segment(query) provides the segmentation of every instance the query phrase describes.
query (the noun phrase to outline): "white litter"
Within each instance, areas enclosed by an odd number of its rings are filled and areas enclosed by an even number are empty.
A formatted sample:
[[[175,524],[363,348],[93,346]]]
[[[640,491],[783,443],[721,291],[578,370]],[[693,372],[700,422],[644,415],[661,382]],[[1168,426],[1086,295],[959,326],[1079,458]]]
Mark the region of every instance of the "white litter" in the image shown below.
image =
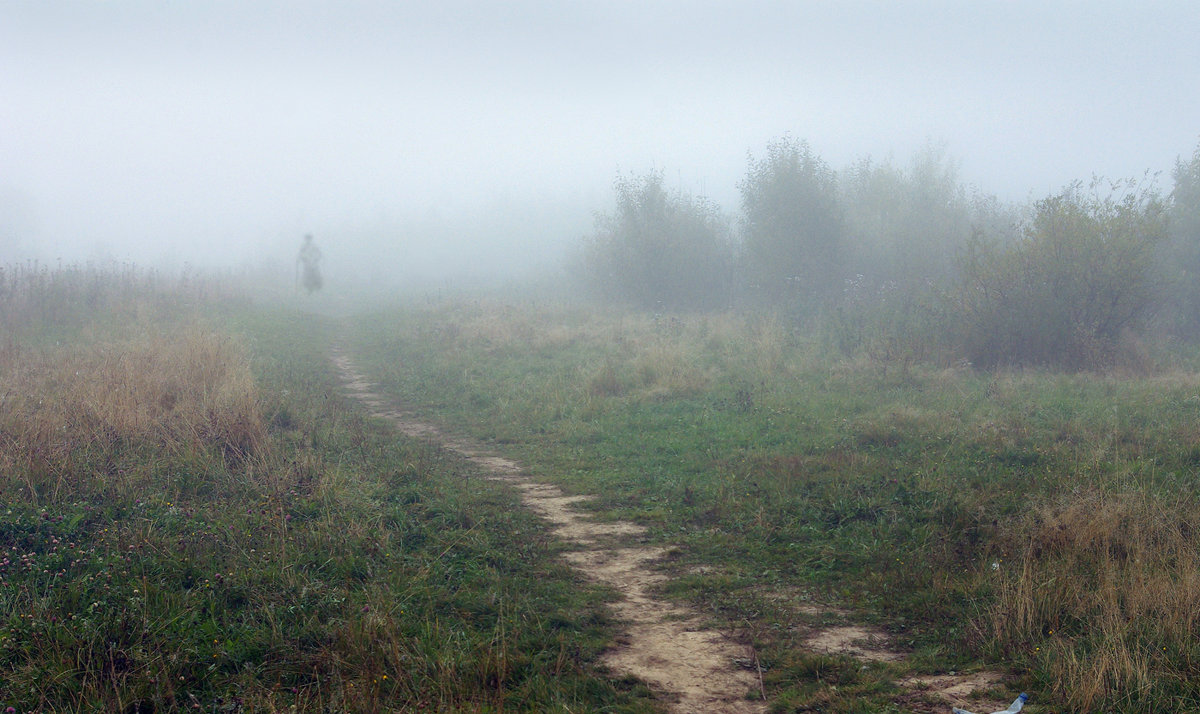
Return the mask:
[[[1017,698],[1008,708],[991,713],[994,714],[1014,714],[1021,711],[1025,702],[1028,698],[1027,694],[1022,692]],[[952,707],[952,714],[972,714],[974,713],[956,707]]]

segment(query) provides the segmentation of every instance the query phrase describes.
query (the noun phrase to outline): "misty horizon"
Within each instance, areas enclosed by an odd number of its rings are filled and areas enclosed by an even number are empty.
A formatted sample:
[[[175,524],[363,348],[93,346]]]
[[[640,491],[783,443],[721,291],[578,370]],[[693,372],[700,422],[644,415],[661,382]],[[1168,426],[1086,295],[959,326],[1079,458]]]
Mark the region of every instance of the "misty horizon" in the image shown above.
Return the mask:
[[[459,2],[420,8],[373,2],[275,5],[46,2],[10,4],[0,11],[0,94],[0,261],[111,258],[157,264],[226,265],[291,260],[303,234],[314,233],[333,269],[339,261],[386,274],[511,274],[558,263],[611,205],[614,178],[658,170],[675,189],[709,197],[731,216],[739,211],[738,187],[751,157],[783,135],[805,140],[836,171],[865,156],[902,167],[925,145],[942,145],[966,184],[1010,202],[1034,200],[1097,174],[1115,179],[1170,170],[1200,139],[1200,101],[1192,90],[1200,63],[1196,15],[1187,3],[1091,4],[1086,10],[1069,3],[722,3],[596,4]]]

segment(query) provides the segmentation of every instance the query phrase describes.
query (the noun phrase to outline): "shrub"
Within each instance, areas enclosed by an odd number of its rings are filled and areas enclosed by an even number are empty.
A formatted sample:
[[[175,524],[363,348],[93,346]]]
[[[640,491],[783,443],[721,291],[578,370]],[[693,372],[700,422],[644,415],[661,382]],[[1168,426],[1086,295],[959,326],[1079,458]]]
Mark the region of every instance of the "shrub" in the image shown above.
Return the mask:
[[[905,171],[888,162],[874,163],[868,158],[860,160],[843,172],[841,182],[846,213],[852,265],[868,284],[919,288],[929,280],[940,282],[953,274],[955,256],[971,236],[972,225],[1004,212],[1001,207],[987,203],[986,198],[968,191],[959,180],[957,167],[941,146],[929,145],[915,156]]]
[[[583,277],[591,288],[605,298],[649,309],[707,309],[728,304],[728,287],[732,258],[728,221],[716,206],[703,198],[665,190],[661,172],[652,172],[642,177],[620,178],[615,182],[616,212],[598,215],[595,232],[585,248],[582,267]]]
[[[1171,216],[1170,237],[1162,254],[1163,260],[1162,270],[1169,282],[1165,297],[1164,323],[1172,333],[1190,341],[1200,341],[1200,145],[1188,161],[1178,160],[1173,172],[1174,186],[1171,196],[1170,218]]]
[[[1163,201],[1153,188],[1140,188],[1132,182],[1112,185],[1112,192],[1102,196],[1095,180],[1087,192],[1077,183],[1037,203],[1020,240],[1008,244],[977,234],[967,250],[957,287],[950,297],[961,349],[976,366],[1017,365],[1041,365],[1083,370],[1110,364],[1119,357],[1122,336],[1143,327],[1154,301],[1155,276],[1152,271],[1155,247],[1166,237],[1166,213]]]
[[[772,302],[790,307],[809,308],[838,294],[843,276],[846,256],[844,212],[839,198],[836,175],[806,143],[785,138],[769,144],[765,158],[751,161],[746,179],[740,185],[744,217],[743,232],[746,277],[761,296]]]

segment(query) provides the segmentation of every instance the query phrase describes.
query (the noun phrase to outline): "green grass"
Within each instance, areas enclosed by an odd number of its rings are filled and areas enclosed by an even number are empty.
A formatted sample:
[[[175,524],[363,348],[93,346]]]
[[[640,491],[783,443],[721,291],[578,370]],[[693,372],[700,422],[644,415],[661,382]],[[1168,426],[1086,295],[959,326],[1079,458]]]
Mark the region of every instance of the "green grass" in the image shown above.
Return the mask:
[[[908,670],[934,672],[992,665],[1012,674],[1012,686],[1031,689],[1040,705],[1072,711],[1150,711],[1200,707],[1194,667],[1200,653],[1190,609],[1200,546],[1195,528],[1200,378],[1190,371],[1151,376],[1068,376],[1037,372],[994,374],[910,366],[903,369],[833,358],[772,320],[715,315],[674,318],[478,301],[367,315],[360,319],[353,346],[386,389],[426,415],[486,440],[568,491],[595,494],[592,505],[602,517],[627,518],[649,526],[654,540],[675,550],[668,568],[678,576],[665,594],[690,601],[723,626],[754,631],[780,709],[813,697],[813,667],[833,667],[797,652],[795,603],[813,600],[852,609],[884,628],[911,654],[908,662],[868,678],[852,673],[821,678],[822,706],[830,711],[880,710],[897,705],[890,678]],[[716,575],[687,576],[701,564]]]
[[[543,522],[519,507],[517,495],[480,477],[469,463],[399,436],[342,394],[327,355],[337,325],[315,315],[237,305],[214,306],[197,329],[197,315],[185,310],[73,333],[71,342],[43,339],[33,320],[7,347],[2,393],[12,407],[0,428],[0,669],[0,708],[31,711],[143,712],[150,711],[656,711],[650,692],[633,681],[611,680],[598,670],[598,654],[613,637],[601,593],[565,566]],[[189,391],[156,374],[177,343],[200,328],[229,369],[210,371],[206,387]],[[263,439],[243,443],[222,423],[228,408],[212,397],[232,384],[237,404],[262,424]],[[61,386],[77,365],[100,365],[126,376],[105,383],[109,370],[87,380],[93,405]],[[126,331],[156,334],[142,352],[119,338]],[[44,455],[18,435],[35,428],[46,435]],[[128,390],[150,390],[151,399],[121,399]],[[247,366],[252,382],[229,381]],[[139,366],[132,374],[115,369],[131,360]]]
[[[890,712],[937,709],[896,684],[906,674],[1000,667],[1012,689],[1032,692],[1030,711],[1158,712],[1200,709],[1200,503],[1200,376],[1188,368],[1127,376],[976,372],[837,357],[775,318],[731,315],[662,316],[480,300],[380,311],[340,322],[288,308],[256,306],[241,293],[136,274],[25,272],[6,274],[0,299],[0,637],[0,707],[27,711],[659,711],[662,707],[637,680],[604,671],[598,656],[616,635],[601,591],[563,564],[558,543],[506,486],[485,480],[467,460],[401,436],[343,394],[329,359],[330,345],[342,342],[375,382],[423,418],[481,439],[569,492],[589,494],[596,517],[635,520],[668,552],[662,596],[690,602],[715,625],[749,634],[775,711]],[[908,657],[871,665],[805,650],[803,625],[837,623],[843,616],[812,612],[810,604],[834,605],[884,629]]]

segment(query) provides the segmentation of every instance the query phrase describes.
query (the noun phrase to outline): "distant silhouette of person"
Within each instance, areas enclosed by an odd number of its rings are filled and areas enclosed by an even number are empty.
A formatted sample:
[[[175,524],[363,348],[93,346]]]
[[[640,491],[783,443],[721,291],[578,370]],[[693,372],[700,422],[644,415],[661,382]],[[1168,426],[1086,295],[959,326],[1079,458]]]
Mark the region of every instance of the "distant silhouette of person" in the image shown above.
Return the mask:
[[[308,294],[321,289],[323,282],[319,267],[319,263],[322,256],[320,249],[315,245],[311,233],[304,236],[304,242],[297,256],[297,263],[298,279]]]

